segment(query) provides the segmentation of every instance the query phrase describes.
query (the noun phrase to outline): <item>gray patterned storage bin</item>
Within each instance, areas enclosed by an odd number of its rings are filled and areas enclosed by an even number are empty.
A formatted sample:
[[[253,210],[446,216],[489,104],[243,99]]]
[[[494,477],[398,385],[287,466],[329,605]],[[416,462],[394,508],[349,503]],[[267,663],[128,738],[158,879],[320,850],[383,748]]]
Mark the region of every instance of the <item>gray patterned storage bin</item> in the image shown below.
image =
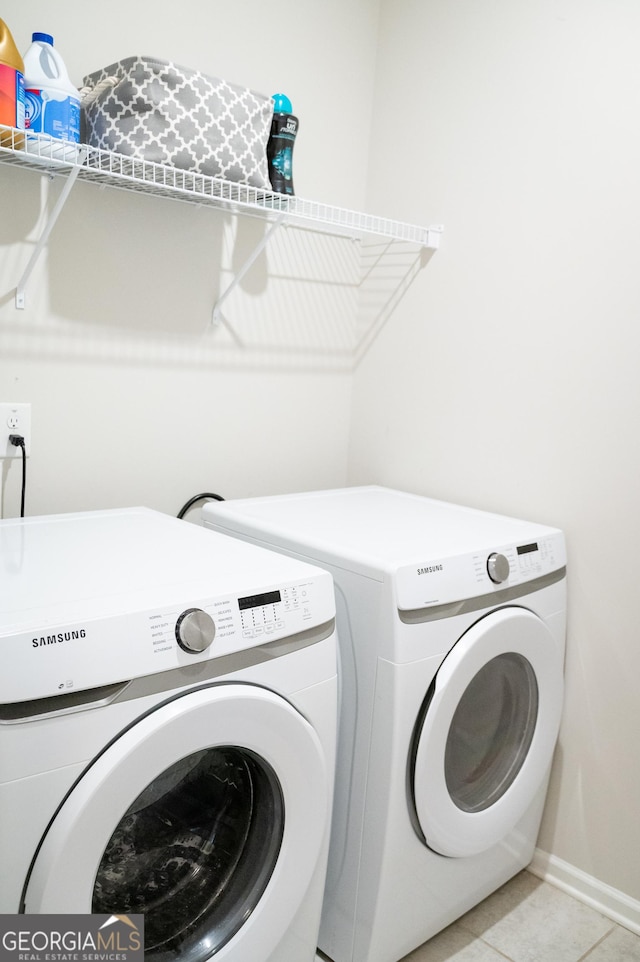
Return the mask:
[[[272,98],[163,60],[134,56],[115,63],[84,78],[81,90],[82,141],[92,146],[233,181],[270,189],[266,153],[273,112]]]

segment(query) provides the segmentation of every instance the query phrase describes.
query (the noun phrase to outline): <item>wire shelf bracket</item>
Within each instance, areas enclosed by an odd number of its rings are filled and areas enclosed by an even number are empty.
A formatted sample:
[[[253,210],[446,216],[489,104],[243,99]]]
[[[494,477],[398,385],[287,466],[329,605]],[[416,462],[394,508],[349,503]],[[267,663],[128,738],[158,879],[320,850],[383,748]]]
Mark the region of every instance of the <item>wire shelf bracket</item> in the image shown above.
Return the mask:
[[[77,166],[72,169],[58,198],[32,253],[28,263],[16,287],[15,301],[17,309],[23,310],[25,306],[26,284],[39,258],[75,184],[81,168]]]
[[[249,271],[276,232],[285,221],[285,215],[283,214],[273,222],[240,269],[236,273],[230,283],[218,299],[213,309],[211,321],[212,326],[216,327],[222,322],[228,322],[221,308],[223,304],[235,288]]]

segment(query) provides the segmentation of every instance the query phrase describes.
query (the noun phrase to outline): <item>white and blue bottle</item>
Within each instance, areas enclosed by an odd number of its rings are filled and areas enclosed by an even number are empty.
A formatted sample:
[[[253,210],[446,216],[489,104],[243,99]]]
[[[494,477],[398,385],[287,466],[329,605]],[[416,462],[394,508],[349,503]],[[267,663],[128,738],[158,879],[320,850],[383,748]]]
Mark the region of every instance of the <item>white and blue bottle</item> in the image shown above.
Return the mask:
[[[79,143],[80,138],[80,93],[70,81],[63,61],[53,44],[53,37],[45,33],[35,32],[32,36],[32,43],[24,56],[25,104],[25,127],[33,132],[46,134],[53,138]]]

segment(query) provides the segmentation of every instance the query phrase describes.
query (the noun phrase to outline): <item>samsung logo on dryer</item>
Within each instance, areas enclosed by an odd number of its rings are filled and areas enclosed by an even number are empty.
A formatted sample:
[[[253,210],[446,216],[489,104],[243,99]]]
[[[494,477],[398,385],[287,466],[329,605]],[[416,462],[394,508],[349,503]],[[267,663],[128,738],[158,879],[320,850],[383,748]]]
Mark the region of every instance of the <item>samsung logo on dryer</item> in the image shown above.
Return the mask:
[[[443,570],[443,564],[436,564],[431,566],[421,567],[416,569],[418,575],[433,574],[431,573],[439,572]]]
[[[50,645],[62,643],[67,641],[80,639],[86,637],[86,630],[83,628],[75,630],[71,630],[33,638],[31,642],[33,648],[37,648]]]

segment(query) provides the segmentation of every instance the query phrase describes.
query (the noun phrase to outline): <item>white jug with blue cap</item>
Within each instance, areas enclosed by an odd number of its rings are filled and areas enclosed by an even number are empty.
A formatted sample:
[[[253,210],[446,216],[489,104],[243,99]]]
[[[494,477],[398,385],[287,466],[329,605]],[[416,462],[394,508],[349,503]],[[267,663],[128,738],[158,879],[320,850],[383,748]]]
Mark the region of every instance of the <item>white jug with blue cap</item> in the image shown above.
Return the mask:
[[[64,63],[54,45],[52,35],[36,32],[32,36],[32,43],[24,56],[25,104],[25,127],[33,132],[46,134],[53,138],[79,143],[80,138],[80,96],[76,87],[71,83]]]

